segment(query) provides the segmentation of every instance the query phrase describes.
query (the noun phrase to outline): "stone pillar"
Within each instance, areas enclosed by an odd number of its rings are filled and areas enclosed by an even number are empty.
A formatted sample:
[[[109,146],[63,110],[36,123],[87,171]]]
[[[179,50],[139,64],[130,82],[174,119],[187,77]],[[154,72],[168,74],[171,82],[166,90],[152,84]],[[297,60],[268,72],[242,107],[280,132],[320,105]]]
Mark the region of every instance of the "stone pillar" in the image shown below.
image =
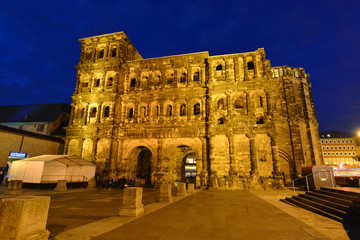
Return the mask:
[[[194,193],[195,192],[194,185],[193,183],[189,183],[188,186],[187,192],[190,193]]]
[[[178,189],[177,196],[186,196],[186,183],[178,183]]]
[[[8,187],[5,192],[6,195],[18,195],[22,194],[22,180],[10,180],[9,183]]]
[[[202,145],[202,168],[200,174],[201,172],[201,177],[200,182],[202,183],[197,186],[201,186],[199,185],[203,186],[208,185],[208,178],[207,180],[208,174],[208,166],[207,162],[208,156],[208,140],[206,137],[202,137],[201,139]]]
[[[0,200],[0,233],[1,239],[19,239],[43,240],[48,239],[50,233],[46,229],[46,225],[47,221],[50,202],[50,197],[46,196],[20,196],[22,197],[6,198]]]
[[[63,191],[67,191],[67,187],[66,185],[67,181],[65,180],[58,180],[57,183],[57,187],[56,185],[55,191],[61,192]]]
[[[234,175],[236,174],[234,168],[235,170],[234,164],[235,160],[234,159],[234,138],[232,134],[228,134],[227,136],[229,145],[229,161],[230,159],[229,168],[229,175]]]
[[[273,166],[273,170],[275,174],[281,173],[280,172],[279,154],[278,150],[277,141],[277,136],[275,135],[271,135],[271,146],[272,150]]]
[[[157,201],[162,202],[172,202],[173,200],[173,198],[171,192],[171,185],[169,184],[160,184],[160,194],[158,198],[157,197]]]
[[[254,133],[250,133],[246,135],[249,137],[250,150],[251,164],[251,174],[257,174],[258,172],[258,163],[257,150],[256,146],[255,139],[256,134]]]
[[[142,198],[143,188],[137,187],[129,187],[131,188],[126,188],[124,189],[123,200],[123,204],[119,212],[120,217],[121,216],[136,216],[140,215],[144,213],[144,210],[142,202]]]

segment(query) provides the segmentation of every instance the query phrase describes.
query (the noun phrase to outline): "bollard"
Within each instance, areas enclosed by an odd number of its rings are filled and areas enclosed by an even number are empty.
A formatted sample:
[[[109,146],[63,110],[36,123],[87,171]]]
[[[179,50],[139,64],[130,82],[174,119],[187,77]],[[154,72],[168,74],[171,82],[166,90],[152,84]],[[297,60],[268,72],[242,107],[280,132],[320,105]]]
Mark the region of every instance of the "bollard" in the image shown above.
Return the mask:
[[[186,183],[178,183],[178,189],[177,196],[186,196]]]
[[[66,191],[67,191],[66,180],[58,180],[57,183],[57,187],[56,185],[55,191],[61,192]]]
[[[160,184],[160,193],[158,199],[157,197],[157,201],[162,202],[172,202],[173,200],[173,198],[171,192],[171,185],[169,184]]]
[[[20,239],[43,240],[48,239],[50,233],[46,228],[47,221],[50,202],[50,197],[46,196],[21,196],[19,197],[6,198],[0,200],[0,238],[6,240],[16,239]]]
[[[144,213],[144,210],[142,202],[142,195],[143,189],[140,187],[131,187],[129,188],[125,188],[124,191],[123,200],[123,204],[119,212],[120,217],[121,216],[136,216],[140,215]]]
[[[10,180],[9,183],[8,187],[5,192],[6,195],[18,195],[22,194],[22,180]]]
[[[187,192],[190,193],[194,193],[195,192],[194,185],[193,183],[189,183],[188,186]]]

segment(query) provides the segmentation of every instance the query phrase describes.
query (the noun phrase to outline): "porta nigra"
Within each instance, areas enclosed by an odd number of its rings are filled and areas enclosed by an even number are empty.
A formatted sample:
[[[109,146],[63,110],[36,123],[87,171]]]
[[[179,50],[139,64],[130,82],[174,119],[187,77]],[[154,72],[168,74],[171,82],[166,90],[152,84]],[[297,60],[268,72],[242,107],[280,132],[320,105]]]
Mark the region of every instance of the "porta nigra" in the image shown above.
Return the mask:
[[[294,68],[286,66],[272,67],[262,48],[252,52],[210,56],[208,52],[202,52],[146,59],[144,60],[124,32],[119,32],[80,39],[81,45],[81,55],[77,70],[77,81],[72,103],[72,111],[65,144],[65,153],[78,155],[97,164],[97,176],[143,177],[149,185],[156,186],[160,183],[193,182],[199,187],[239,189],[266,183],[288,181],[301,174],[302,167],[322,164],[318,128],[312,96],[309,75],[301,68]]]

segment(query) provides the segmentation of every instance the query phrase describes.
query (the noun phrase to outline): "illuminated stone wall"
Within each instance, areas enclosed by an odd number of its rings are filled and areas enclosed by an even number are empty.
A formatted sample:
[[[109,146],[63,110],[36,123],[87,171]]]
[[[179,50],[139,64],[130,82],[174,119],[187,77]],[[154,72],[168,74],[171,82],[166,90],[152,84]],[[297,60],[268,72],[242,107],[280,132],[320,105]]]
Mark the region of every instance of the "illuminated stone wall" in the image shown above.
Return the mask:
[[[289,180],[302,172],[300,167],[323,163],[320,156],[319,139],[309,77],[302,68],[279,67],[271,68],[269,60],[265,59],[264,49],[259,49],[253,52],[215,56],[209,56],[208,52],[204,52],[147,59],[143,59],[124,33],[116,33],[80,39],[82,52],[78,66],[77,83],[73,98],[71,119],[67,130],[66,153],[76,154],[96,163],[98,176],[114,175],[130,177],[141,175],[154,186],[162,182],[173,182],[184,181],[184,158],[190,154],[196,154],[196,186],[208,186],[216,188],[245,188],[269,179],[279,180],[284,177]]]

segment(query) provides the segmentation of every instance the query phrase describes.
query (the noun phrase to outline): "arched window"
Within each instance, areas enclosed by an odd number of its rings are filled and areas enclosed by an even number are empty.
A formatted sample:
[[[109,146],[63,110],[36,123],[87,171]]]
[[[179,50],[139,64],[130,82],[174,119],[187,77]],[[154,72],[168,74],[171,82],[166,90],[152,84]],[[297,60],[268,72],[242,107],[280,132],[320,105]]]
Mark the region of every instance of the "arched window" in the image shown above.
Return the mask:
[[[239,109],[240,107],[240,109],[244,108],[244,99],[241,97],[240,97],[236,99],[234,103],[235,108]]]
[[[170,74],[167,79],[167,84],[173,84],[174,75],[172,74]]]
[[[97,110],[95,106],[94,109],[93,107],[90,113],[90,118],[92,118],[96,117]]]
[[[112,57],[116,57],[117,52],[117,48],[113,48],[112,51],[111,55]]]
[[[218,109],[219,110],[224,110],[224,99],[222,98],[220,100],[219,99],[217,103]]]
[[[136,86],[136,78],[132,78],[134,79],[131,79],[130,86],[131,88],[135,88]]]
[[[185,83],[186,82],[186,78],[187,74],[186,73],[182,73],[180,77],[180,83]]]
[[[109,77],[107,82],[107,86],[112,86],[113,82],[113,77]]]
[[[222,66],[220,63],[218,66],[217,64],[216,71],[221,71],[223,67]]]
[[[222,117],[218,119],[218,124],[221,124],[219,125],[224,124],[224,118]]]
[[[104,118],[108,118],[110,114],[110,107],[108,106],[104,108]]]
[[[260,116],[256,118],[256,124],[264,124],[264,120],[263,116]]]
[[[264,100],[262,96],[258,96],[258,98],[256,100],[256,107],[263,107],[264,103]]]
[[[99,87],[100,85],[100,78],[99,78],[95,80],[94,87]]]
[[[158,76],[156,76],[153,81],[153,85],[156,86],[158,86],[160,83],[160,75]]]
[[[183,103],[180,107],[180,116],[186,116],[186,105],[184,104]]]
[[[172,106],[170,105],[167,106],[167,110],[166,113],[167,111],[167,116],[172,116]]]
[[[199,72],[195,72],[193,78],[194,76],[194,81],[199,81]]]
[[[247,62],[247,66],[248,70],[253,70],[254,68],[254,64],[251,60],[250,62]]]
[[[198,103],[194,105],[194,115],[200,115],[200,104]]]
[[[99,54],[99,58],[103,58],[104,56],[104,49],[103,49],[101,50],[100,50]]]
[[[129,115],[128,116],[129,118],[133,118],[134,112],[133,108],[132,107],[129,111]]]

